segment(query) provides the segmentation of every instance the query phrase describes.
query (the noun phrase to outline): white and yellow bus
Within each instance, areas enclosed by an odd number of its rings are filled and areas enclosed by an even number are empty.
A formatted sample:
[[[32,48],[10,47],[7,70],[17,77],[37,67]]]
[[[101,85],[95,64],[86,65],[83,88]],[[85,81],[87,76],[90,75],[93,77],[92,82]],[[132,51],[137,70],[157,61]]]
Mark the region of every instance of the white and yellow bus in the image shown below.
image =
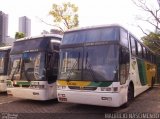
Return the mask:
[[[5,47],[0,47],[0,92],[6,92],[7,90],[7,75],[9,60],[9,55],[11,48],[11,46],[3,46]]]
[[[156,78],[156,74],[157,68],[155,59],[155,55],[145,46],[140,42],[130,33],[124,28],[118,25],[110,25],[106,26],[102,26],[90,27],[72,30],[66,31],[62,40],[60,51],[60,59],[59,74],[57,82],[57,95],[58,101],[63,102],[67,102],[84,104],[105,106],[114,107],[118,107],[124,104],[128,104],[132,99],[152,86]]]
[[[56,91],[56,83],[58,71],[59,50],[59,46],[61,41],[62,36],[60,35],[54,35],[47,34],[49,35],[43,35],[35,37],[31,37],[19,39],[15,41],[10,53],[10,58],[9,73],[7,85],[7,93],[15,97],[24,98],[22,99],[43,100],[47,100],[57,98]]]

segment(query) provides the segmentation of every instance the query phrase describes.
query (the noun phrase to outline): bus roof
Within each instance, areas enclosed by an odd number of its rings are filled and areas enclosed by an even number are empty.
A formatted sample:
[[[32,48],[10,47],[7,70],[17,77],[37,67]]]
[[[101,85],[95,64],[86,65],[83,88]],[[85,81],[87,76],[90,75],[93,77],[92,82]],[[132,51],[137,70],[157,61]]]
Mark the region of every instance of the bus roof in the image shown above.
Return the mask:
[[[109,24],[107,25],[102,25],[90,26],[78,28],[68,29],[70,30],[65,31],[65,33],[71,32],[84,30],[95,29],[99,28],[112,27],[121,27],[125,29],[124,27],[118,24]]]
[[[62,37],[62,35],[54,34],[43,34],[45,35],[34,36],[21,38],[16,40],[16,41],[20,41],[32,39],[46,37],[56,37],[61,39]]]
[[[0,47],[0,51],[5,50],[11,49],[13,47],[11,46],[2,46],[4,47]]]

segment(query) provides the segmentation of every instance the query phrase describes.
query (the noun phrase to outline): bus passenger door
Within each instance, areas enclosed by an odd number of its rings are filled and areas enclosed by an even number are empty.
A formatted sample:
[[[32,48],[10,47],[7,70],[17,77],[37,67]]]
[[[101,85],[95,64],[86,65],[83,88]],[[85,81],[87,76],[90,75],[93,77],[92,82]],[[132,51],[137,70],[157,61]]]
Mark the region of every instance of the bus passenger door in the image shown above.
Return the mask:
[[[48,53],[47,56],[46,61],[47,59],[46,63],[47,61],[46,73],[47,79],[49,84],[56,82],[58,73],[58,62],[59,56],[58,52],[53,52],[55,53]]]
[[[48,53],[46,59],[47,66],[46,69],[46,77],[48,82],[47,86],[48,98],[51,99],[57,97],[56,87],[56,83],[55,83],[57,79],[58,71],[58,65],[59,53],[57,52],[53,52],[55,53]]]
[[[129,79],[129,55],[130,57],[129,53],[129,50],[127,48],[121,47],[120,46],[119,61],[119,71],[120,85],[120,92],[122,96],[123,97],[125,98],[121,99],[123,100],[121,101],[125,103],[127,100],[128,87],[126,81],[127,80]]]
[[[129,77],[129,50],[127,48],[121,47],[120,50],[120,55],[119,59],[120,59],[119,63],[120,71],[120,84],[122,85],[126,83],[126,81]]]

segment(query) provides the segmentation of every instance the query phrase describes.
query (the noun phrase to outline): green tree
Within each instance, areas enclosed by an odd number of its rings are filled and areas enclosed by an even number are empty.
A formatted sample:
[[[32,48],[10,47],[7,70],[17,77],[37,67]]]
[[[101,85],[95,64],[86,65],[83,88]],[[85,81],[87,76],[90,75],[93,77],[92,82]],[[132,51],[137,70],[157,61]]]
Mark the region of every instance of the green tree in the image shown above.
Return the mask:
[[[148,46],[151,50],[158,54],[160,54],[160,34],[152,32],[149,32],[151,33],[143,37],[142,38],[143,43]]]
[[[158,3],[158,1],[156,5],[155,3],[153,7],[151,4],[151,0],[150,2],[149,0],[132,0],[133,2],[137,7],[138,8],[144,12],[145,14],[138,15],[138,14],[137,12],[136,19],[145,22],[143,23],[147,23],[150,24],[153,28],[154,26],[155,30],[154,32],[156,32],[156,33],[160,31],[160,17],[159,19],[160,13],[160,7]],[[149,34],[146,32],[145,31],[141,26],[142,25],[138,25],[138,26],[146,36],[147,35]],[[156,4],[156,1],[153,1],[152,2],[155,2]]]
[[[150,49],[154,51],[155,53],[160,54],[160,17],[159,19],[160,13],[160,4],[156,1],[153,1],[156,3],[157,2],[157,4],[154,4],[154,6],[150,5],[150,2],[152,1],[146,0],[132,0],[135,5],[146,14],[144,15],[146,16],[142,15],[138,16],[138,14],[137,15],[137,19],[142,21],[142,22],[150,24],[150,25],[156,29],[154,31],[149,30],[149,32],[145,32],[147,31],[139,25],[138,26],[145,35],[145,36],[141,38],[145,45],[147,45]]]
[[[24,36],[26,35],[22,32],[16,32],[15,35],[15,39],[18,39],[26,37]]]
[[[54,21],[56,24],[59,29],[60,27],[60,29],[62,32],[66,30],[66,29],[70,29],[78,26],[79,24],[78,15],[77,11],[78,13],[78,7],[74,4],[69,3],[71,2],[66,2],[68,3],[64,3],[61,5],[53,4],[52,6],[52,10],[48,13],[53,16],[54,20]]]

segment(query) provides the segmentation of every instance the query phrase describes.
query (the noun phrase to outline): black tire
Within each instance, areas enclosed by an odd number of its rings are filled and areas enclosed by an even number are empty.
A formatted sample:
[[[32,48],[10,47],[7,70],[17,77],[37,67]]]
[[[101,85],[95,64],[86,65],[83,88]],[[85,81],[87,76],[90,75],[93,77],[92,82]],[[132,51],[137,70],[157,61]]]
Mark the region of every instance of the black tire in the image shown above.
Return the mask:
[[[127,99],[128,102],[132,102],[132,101],[134,98],[134,89],[133,84],[130,84],[128,88],[128,92],[127,97],[128,101]]]
[[[152,76],[151,84],[151,88],[153,88],[155,82],[155,78],[153,77]]]
[[[131,82],[128,88],[127,97],[127,102],[121,106],[123,107],[121,108],[125,108],[128,107],[133,100],[134,98],[134,87],[132,83]]]

